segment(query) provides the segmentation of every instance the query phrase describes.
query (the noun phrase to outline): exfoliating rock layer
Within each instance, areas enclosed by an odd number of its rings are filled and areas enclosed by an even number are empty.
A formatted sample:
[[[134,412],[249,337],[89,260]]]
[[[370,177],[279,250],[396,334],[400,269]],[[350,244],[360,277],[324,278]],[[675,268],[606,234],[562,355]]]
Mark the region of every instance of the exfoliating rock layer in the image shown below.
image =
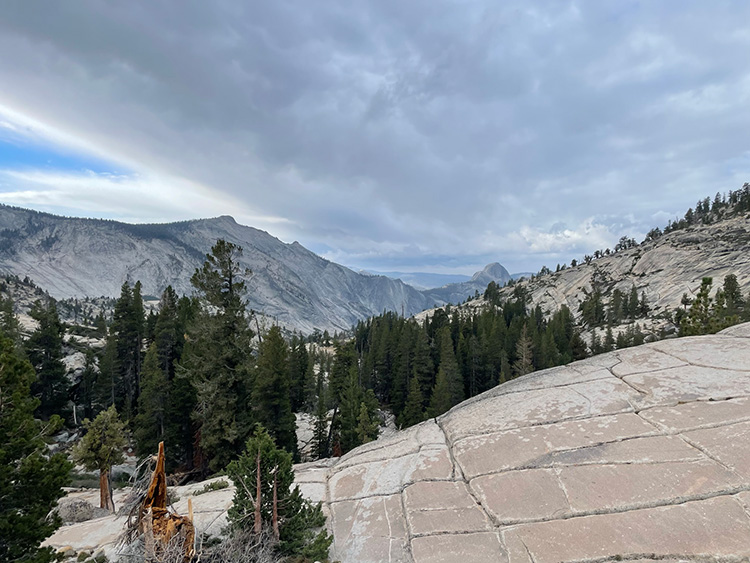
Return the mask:
[[[461,404],[439,418],[419,424],[391,438],[357,448],[330,467],[302,466],[298,477],[308,495],[324,502],[334,536],[331,559],[349,562],[413,561],[419,563],[480,562],[543,563],[632,559],[748,560],[750,549],[750,323],[731,328],[717,335],[674,339],[621,350],[518,378]]]

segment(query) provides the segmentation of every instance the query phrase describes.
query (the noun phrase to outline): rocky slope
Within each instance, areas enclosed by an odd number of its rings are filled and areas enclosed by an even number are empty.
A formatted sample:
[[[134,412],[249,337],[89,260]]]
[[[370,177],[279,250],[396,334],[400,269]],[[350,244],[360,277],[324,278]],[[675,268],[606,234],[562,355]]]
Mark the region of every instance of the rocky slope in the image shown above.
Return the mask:
[[[243,265],[253,271],[247,282],[249,306],[286,326],[308,332],[314,329],[346,330],[359,320],[390,310],[413,314],[437,303],[463,300],[480,286],[487,287],[486,278],[496,272],[502,277],[506,273],[503,267],[495,264],[479,274],[473,285],[460,284],[422,293],[400,281],[381,276],[363,275],[319,257],[297,243],[286,244],[263,231],[240,225],[227,216],[217,218],[158,225],[133,225],[111,221],[67,218],[0,205],[0,272],[28,276],[56,298],[92,296],[118,296],[123,282],[141,280],[146,294],[158,295],[169,284],[180,293],[191,294],[190,277],[217,239],[222,238],[244,247]]]
[[[595,279],[602,287],[606,302],[616,287],[627,294],[634,284],[640,296],[644,291],[653,317],[668,309],[673,310],[679,307],[683,292],[694,298],[704,276],[714,277],[714,288],[720,286],[725,275],[734,273],[744,293],[750,285],[750,216],[739,216],[713,224],[696,226],[672,232],[657,239],[556,273],[519,283],[528,289],[533,305],[540,305],[545,311],[553,311],[565,304],[577,315],[580,303],[592,289]],[[513,289],[507,287],[504,291],[508,296]]]
[[[412,561],[420,563],[455,562],[497,562],[554,563],[562,561],[651,560],[737,561],[750,559],[750,324],[729,328],[720,335],[674,339],[607,354],[522,377],[458,405],[444,415],[411,428],[392,438],[355,449],[330,467],[308,467],[297,478],[326,505],[334,538],[332,558],[352,562]]]
[[[357,448],[340,459],[297,466],[297,481],[306,497],[323,502],[334,537],[331,559],[357,563],[391,561],[424,563],[481,562],[540,563],[625,560],[654,561],[747,561],[750,557],[750,323],[730,328],[718,335],[673,339],[614,352],[521,377],[456,406],[446,414],[385,439]],[[108,544],[109,553],[124,520],[108,517],[63,527],[46,542],[56,547],[94,550]],[[231,501],[231,488],[193,498],[198,527],[216,533]],[[183,510],[187,498],[202,486],[179,490]]]

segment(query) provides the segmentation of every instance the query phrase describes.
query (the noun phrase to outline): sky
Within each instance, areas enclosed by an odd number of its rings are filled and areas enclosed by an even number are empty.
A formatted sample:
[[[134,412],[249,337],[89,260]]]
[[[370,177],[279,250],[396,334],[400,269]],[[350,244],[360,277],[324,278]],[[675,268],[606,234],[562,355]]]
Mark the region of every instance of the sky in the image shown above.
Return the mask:
[[[321,0],[103,1],[47,2],[4,0],[0,10],[0,202],[71,216],[102,217],[134,222],[159,222],[228,215],[288,242],[297,241],[321,256],[359,270],[470,274],[495,260],[513,271],[537,271],[614,245],[622,235],[641,240],[648,230],[684,214],[699,199],[740,187],[750,176],[750,3],[742,1],[526,0]]]

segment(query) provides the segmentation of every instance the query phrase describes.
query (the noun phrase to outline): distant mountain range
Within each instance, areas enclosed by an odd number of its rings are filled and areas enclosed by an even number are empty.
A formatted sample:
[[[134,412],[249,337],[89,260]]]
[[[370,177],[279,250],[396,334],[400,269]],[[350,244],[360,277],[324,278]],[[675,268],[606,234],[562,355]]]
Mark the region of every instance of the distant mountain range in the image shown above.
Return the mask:
[[[465,283],[473,280],[472,276],[460,274],[448,274],[425,272],[374,271],[362,271],[362,273],[369,275],[383,275],[395,279],[399,279],[405,283],[419,290],[425,290],[437,288],[445,286]],[[500,276],[494,281],[502,281],[503,284],[510,279],[516,280],[522,277],[528,277],[532,274],[529,272],[513,273],[508,275],[504,267],[503,270],[495,272]],[[498,264],[494,263],[488,265],[485,269],[489,268],[494,269]],[[482,272],[477,272],[475,276],[480,273]],[[484,289],[483,287],[480,294]]]
[[[0,204],[0,271],[30,278],[56,298],[104,296],[118,296],[123,282],[140,280],[145,294],[159,295],[168,284],[179,293],[192,294],[189,279],[217,239],[222,238],[243,247],[242,264],[253,272],[247,281],[249,306],[284,325],[307,333],[314,329],[347,330],[359,320],[391,310],[408,316],[433,306],[462,301],[477,291],[481,293],[492,279],[503,285],[511,277],[501,264],[491,264],[468,280],[421,291],[401,281],[380,275],[366,275],[326,260],[306,249],[297,242],[286,244],[264,231],[240,225],[230,216],[164,224],[130,224],[107,220],[68,218]]]
[[[393,279],[399,279],[405,283],[420,290],[440,287],[449,284],[466,282],[470,280],[472,276],[459,274],[444,274],[438,273],[416,272],[382,271],[363,271],[360,272],[369,275],[383,275]]]

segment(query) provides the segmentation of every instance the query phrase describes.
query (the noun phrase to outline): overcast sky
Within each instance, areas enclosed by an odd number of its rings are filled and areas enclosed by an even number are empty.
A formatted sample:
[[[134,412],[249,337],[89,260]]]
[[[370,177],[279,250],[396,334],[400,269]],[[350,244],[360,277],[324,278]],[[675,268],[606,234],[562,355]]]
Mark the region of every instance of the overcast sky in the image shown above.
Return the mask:
[[[138,221],[167,221],[227,214],[355,269],[470,273],[496,260],[512,271],[533,271],[614,245],[621,235],[641,238],[653,226],[662,226],[704,197],[740,187],[750,176],[750,3],[745,1],[379,0],[315,1],[179,0],[38,2],[3,0],[0,13],[0,202],[64,214]]]

